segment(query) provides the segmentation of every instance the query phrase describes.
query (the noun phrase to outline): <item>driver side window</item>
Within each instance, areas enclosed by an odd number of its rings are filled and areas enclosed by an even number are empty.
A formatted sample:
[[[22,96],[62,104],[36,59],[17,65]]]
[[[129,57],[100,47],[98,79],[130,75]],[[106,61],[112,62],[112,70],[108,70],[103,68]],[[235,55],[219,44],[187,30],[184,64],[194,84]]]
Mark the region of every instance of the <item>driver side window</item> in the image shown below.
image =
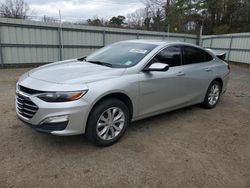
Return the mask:
[[[172,47],[168,47],[159,52],[151,61],[151,64],[157,62],[159,62],[167,64],[171,67],[180,66],[181,64],[181,47],[179,46],[170,46]]]

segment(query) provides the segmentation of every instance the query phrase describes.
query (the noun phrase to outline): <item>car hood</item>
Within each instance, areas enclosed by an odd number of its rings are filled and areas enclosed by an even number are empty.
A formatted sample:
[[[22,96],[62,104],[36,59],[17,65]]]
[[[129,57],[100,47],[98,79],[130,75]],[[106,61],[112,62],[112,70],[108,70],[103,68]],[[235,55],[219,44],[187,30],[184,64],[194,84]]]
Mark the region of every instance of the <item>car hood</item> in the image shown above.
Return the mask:
[[[87,83],[117,77],[122,75],[125,70],[124,68],[120,69],[121,68],[112,68],[101,65],[100,65],[89,63],[85,61],[79,61],[75,59],[74,60],[70,60],[53,63],[46,65],[40,67],[32,70],[28,73],[28,76],[32,78],[40,80],[54,83],[67,84],[72,84]]]

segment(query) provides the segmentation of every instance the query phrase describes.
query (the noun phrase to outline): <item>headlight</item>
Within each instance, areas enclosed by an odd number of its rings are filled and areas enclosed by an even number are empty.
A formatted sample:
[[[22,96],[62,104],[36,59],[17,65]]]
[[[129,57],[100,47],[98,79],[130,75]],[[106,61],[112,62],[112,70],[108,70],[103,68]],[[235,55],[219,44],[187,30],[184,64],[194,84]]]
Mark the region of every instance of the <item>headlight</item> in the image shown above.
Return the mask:
[[[48,102],[66,102],[73,101],[79,99],[84,95],[86,94],[87,90],[83,91],[69,92],[63,92],[47,93],[39,94],[37,97],[42,100]]]

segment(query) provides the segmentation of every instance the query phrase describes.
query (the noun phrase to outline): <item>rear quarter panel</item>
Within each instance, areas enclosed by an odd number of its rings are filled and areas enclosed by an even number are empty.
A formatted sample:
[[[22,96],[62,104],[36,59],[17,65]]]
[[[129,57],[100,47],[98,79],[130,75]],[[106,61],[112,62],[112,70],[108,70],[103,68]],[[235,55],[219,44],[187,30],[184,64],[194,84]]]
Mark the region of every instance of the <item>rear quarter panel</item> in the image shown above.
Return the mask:
[[[214,79],[218,78],[222,79],[223,83],[222,92],[224,93],[226,91],[229,78],[230,74],[230,70],[228,69],[228,65],[227,63],[223,61],[218,58],[216,58],[214,64],[213,68],[214,72]]]

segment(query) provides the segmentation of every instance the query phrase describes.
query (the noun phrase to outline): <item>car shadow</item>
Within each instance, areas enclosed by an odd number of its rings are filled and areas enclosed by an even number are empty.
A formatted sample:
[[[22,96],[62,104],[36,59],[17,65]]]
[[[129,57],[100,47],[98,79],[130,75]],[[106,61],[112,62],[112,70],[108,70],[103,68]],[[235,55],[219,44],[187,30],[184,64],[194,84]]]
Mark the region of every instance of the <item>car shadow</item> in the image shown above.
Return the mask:
[[[95,151],[97,147],[98,148],[102,148],[101,147],[95,146],[88,141],[84,135],[66,136],[57,136],[46,133],[41,133],[29,128],[28,130],[24,131],[32,131],[32,133],[26,133],[28,134],[32,134],[32,137],[35,137],[35,142],[32,143],[37,145],[38,148],[41,144],[45,147],[51,148],[64,151],[62,150],[68,149],[65,151],[71,152],[75,150],[78,152],[83,152],[80,150],[89,151],[87,152]],[[166,122],[174,120],[177,117],[184,116],[201,108],[197,105],[194,106],[192,106],[165,113],[144,119],[133,122],[129,127],[127,131],[127,134],[125,134],[125,139],[129,137],[129,133],[131,132],[135,132],[140,131],[151,128],[157,128],[157,125],[161,124],[161,122]]]

